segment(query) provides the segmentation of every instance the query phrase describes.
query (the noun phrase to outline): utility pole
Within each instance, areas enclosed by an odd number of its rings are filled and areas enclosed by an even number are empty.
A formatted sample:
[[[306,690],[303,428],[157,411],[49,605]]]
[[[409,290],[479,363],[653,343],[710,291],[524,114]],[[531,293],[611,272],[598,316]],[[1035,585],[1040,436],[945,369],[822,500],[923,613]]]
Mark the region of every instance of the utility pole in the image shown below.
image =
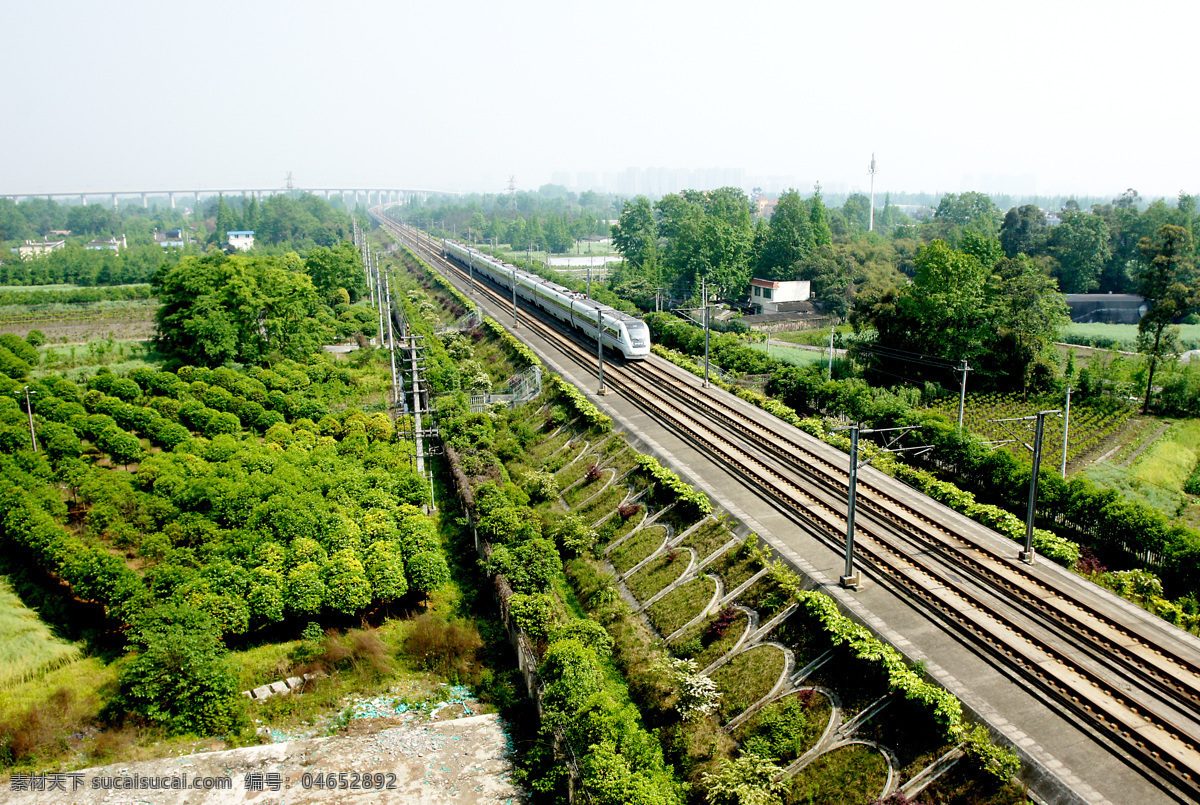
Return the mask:
[[[834,351],[834,341],[835,325],[831,316],[830,347],[828,369],[828,380],[832,381],[832,367]]]
[[[470,292],[473,296],[475,292],[475,284],[473,272],[473,248],[468,250],[469,262]]]
[[[996,419],[989,421],[999,425],[1014,438],[990,444],[1015,442],[1020,444],[1032,453],[1033,461],[1030,482],[1026,521],[1026,531],[1024,549],[1020,551],[1018,556],[1021,561],[1031,564],[1036,560],[1032,545],[1039,471],[1041,461],[1045,419],[1047,415],[1061,413],[1058,409],[1040,411],[1033,415],[1018,417]],[[1021,436],[1010,429],[1006,423],[1013,422],[1027,422],[1036,420],[1034,444],[1030,446]]]
[[[516,268],[513,266],[512,275],[512,297],[514,329],[520,328],[519,327],[516,286],[517,288],[517,279]]]
[[[851,440],[849,471],[849,479],[847,525],[847,533],[844,574],[840,578],[841,586],[848,589],[857,590],[861,589],[861,580],[859,574],[854,572],[853,559],[853,549],[858,460],[858,449],[859,429],[858,425],[850,426]]]
[[[967,374],[971,369],[968,365],[966,358],[962,359],[959,371],[962,371],[962,377],[960,391],[960,402],[958,420],[958,428],[961,433],[963,427],[964,414],[965,404],[965,397]]]
[[[1042,442],[1044,431],[1044,421],[1047,414],[1059,412],[1057,411],[1039,411],[1036,415],[1036,426],[1033,465],[1030,482],[1028,507],[1027,512],[1025,548],[1019,555],[1019,559],[1029,564],[1034,564],[1035,556],[1032,545],[1038,480],[1038,475],[1040,467]]]
[[[601,309],[598,304],[596,309],[597,321],[597,349],[599,372],[599,381],[598,394],[603,396],[607,394],[604,382],[604,376],[603,372],[604,368],[603,347],[602,337],[603,333],[602,314]]]
[[[911,447],[894,447],[904,433],[919,428],[920,426],[863,430],[856,424],[839,430],[850,430],[851,438],[848,489],[847,531],[844,574],[840,577],[840,583],[843,588],[857,591],[861,589],[861,577],[853,568],[853,548],[855,528],[856,494],[858,467],[858,446],[860,434],[883,433],[897,433],[880,451],[890,453],[896,452],[915,451],[926,452],[932,448],[929,444]]]
[[[393,423],[395,419],[395,412],[401,405],[400,396],[395,357],[395,344],[392,323],[392,318],[390,314],[390,279],[385,277],[386,297],[389,313],[387,317],[387,323],[391,371],[393,384]]]
[[[590,299],[591,296],[592,267],[592,259],[589,255],[589,264],[587,272],[587,294]]]
[[[702,300],[704,316],[705,346],[705,371],[703,387],[708,389],[709,385],[709,346],[710,342],[709,333],[709,327],[710,323],[709,314],[709,309],[707,300],[706,279],[702,279]]]
[[[38,445],[36,439],[30,398],[30,394],[36,392],[31,392],[27,384],[23,389],[25,397],[30,433],[32,451],[36,454],[38,451]]]
[[[1061,475],[1066,478],[1067,457],[1068,449],[1069,427],[1071,388],[1069,384],[1066,390],[1066,400],[1064,420],[1064,429],[1062,455],[1061,470]]]

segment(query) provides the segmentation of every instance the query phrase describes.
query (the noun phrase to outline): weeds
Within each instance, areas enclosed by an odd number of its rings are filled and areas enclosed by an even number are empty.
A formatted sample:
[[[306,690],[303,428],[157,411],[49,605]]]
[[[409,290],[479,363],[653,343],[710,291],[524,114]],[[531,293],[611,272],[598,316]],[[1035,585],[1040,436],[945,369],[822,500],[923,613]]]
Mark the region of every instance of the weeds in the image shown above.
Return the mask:
[[[457,684],[477,683],[479,679],[479,665],[477,661],[477,653],[484,645],[477,629],[471,624],[446,618],[436,613],[428,612],[418,618],[405,642],[405,648],[422,668],[434,672]]]

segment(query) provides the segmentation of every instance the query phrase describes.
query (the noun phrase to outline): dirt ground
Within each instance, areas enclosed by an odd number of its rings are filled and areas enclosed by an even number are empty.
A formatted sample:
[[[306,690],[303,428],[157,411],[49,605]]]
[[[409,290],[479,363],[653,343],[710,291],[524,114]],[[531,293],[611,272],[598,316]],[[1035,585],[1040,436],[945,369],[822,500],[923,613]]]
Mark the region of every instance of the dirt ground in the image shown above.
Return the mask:
[[[151,337],[155,330],[154,312],[150,310],[147,314],[110,319],[82,320],[63,319],[33,322],[14,322],[0,321],[0,333],[10,332],[24,338],[32,328],[41,330],[51,344],[84,344],[90,341],[107,339],[110,335],[116,340],[143,340]]]
[[[85,769],[80,772],[36,777],[15,775],[0,791],[0,802],[16,805],[123,805],[135,803],[154,805],[184,805],[250,803],[257,805],[301,805],[321,803],[378,803],[385,805],[428,805],[524,802],[523,794],[511,781],[510,743],[499,717],[494,714],[431,721],[428,713],[414,712],[392,717],[354,720],[344,735],[288,741],[253,747]]]

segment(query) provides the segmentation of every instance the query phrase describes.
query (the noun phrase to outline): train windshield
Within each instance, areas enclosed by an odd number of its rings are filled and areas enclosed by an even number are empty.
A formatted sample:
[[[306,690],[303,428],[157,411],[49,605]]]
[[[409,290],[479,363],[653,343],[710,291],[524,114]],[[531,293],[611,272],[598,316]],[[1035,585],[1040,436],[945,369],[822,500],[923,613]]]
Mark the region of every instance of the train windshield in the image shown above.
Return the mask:
[[[648,327],[644,322],[638,321],[626,322],[626,325],[632,347],[644,347],[648,345]]]

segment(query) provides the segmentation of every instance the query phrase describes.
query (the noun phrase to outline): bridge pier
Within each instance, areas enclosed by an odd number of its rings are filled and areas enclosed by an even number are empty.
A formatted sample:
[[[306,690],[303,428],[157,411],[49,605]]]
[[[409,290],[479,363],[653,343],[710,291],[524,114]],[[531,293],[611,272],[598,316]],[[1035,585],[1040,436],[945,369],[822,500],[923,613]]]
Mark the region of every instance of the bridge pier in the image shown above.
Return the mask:
[[[141,196],[142,205],[144,209],[148,208],[148,202],[147,195],[144,191]]]
[[[111,197],[112,201],[112,206],[115,212],[118,208],[118,198],[116,193],[113,193]]]
[[[80,194],[81,206],[87,206],[87,198],[86,194]]]

